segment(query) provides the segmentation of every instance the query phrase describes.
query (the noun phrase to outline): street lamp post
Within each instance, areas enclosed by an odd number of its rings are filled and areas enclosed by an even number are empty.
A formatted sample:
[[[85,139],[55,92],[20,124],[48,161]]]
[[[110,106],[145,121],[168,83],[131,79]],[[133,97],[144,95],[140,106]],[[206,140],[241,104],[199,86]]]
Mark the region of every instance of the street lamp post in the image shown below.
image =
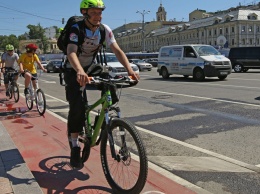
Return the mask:
[[[150,12],[151,11],[147,11],[143,10],[142,12],[138,11],[135,13],[140,13],[142,16],[142,51],[145,51],[145,47],[144,34],[144,16],[145,14],[149,14]]]

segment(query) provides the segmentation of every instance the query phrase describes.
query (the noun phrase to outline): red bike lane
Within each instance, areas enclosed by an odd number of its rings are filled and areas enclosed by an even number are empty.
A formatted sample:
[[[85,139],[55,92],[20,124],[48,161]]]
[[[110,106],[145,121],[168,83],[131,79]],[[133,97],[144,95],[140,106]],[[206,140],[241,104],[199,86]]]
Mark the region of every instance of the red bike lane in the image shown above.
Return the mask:
[[[24,98],[20,98],[19,103],[14,103],[13,100],[5,100],[4,92],[0,92],[0,120],[8,132],[27,165],[37,181],[44,194],[59,193],[112,193],[112,191],[106,180],[101,167],[99,148],[98,146],[91,149],[91,154],[89,159],[85,164],[83,168],[79,170],[73,169],[68,165],[70,149],[68,145],[66,134],[66,122],[62,119],[47,111],[44,116],[40,116],[35,107],[29,112],[27,109]],[[183,194],[191,194],[195,192],[181,185],[161,174],[149,167],[147,182],[142,192],[143,194],[160,193],[170,194],[174,193]]]

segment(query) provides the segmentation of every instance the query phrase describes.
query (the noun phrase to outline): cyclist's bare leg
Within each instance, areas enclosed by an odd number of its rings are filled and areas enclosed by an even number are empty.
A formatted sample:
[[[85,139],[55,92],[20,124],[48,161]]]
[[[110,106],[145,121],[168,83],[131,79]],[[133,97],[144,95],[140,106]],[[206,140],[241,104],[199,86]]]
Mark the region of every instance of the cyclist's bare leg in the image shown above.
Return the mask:
[[[30,74],[26,72],[24,75],[25,79],[25,88],[28,88],[32,77],[31,74]]]
[[[37,88],[37,80],[32,80],[32,84],[35,91]]]

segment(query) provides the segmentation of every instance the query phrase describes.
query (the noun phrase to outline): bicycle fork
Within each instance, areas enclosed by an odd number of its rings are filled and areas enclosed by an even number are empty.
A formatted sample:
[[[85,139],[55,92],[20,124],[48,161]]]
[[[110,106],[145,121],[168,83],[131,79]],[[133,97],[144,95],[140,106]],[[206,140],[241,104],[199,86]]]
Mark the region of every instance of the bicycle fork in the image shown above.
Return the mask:
[[[111,152],[112,159],[113,157],[116,161],[120,162],[121,158],[120,155],[125,155],[124,153],[127,151],[126,146],[125,136],[125,132],[123,128],[124,127],[120,127],[119,131],[121,139],[121,148],[118,154],[116,153],[115,148],[115,144],[114,139],[113,137],[111,128],[111,124],[113,117],[110,118],[109,115],[109,110],[106,110],[105,114],[106,128],[107,133],[108,137],[109,144]],[[112,109],[116,111],[117,115],[117,116],[115,117],[120,118],[121,114],[120,109],[119,107],[111,107]]]

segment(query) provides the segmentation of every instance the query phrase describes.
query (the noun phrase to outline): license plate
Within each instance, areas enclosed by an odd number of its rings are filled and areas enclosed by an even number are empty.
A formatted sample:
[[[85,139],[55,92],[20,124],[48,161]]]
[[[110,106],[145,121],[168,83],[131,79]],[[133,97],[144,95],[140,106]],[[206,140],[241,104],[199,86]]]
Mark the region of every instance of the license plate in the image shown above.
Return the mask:
[[[220,72],[220,75],[227,75],[227,72]]]

